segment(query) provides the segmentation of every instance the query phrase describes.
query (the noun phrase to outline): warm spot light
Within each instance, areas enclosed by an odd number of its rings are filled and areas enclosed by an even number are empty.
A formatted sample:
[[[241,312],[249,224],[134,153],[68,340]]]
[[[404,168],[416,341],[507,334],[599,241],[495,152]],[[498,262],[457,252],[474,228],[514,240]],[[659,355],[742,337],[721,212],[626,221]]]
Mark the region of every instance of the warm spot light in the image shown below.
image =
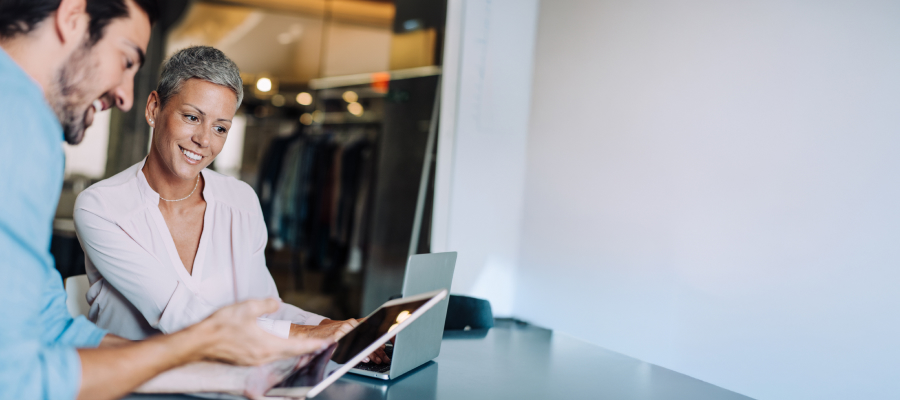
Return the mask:
[[[313,115],[309,113],[305,113],[300,116],[299,121],[304,125],[311,125],[313,121]]]
[[[281,94],[277,94],[272,97],[271,102],[274,106],[279,107],[280,107],[284,106],[285,102],[285,98]]]
[[[357,102],[359,98],[357,93],[353,91],[347,91],[343,93],[342,98],[348,103],[352,103]]]
[[[388,330],[388,332],[390,332],[396,328],[399,324],[398,323],[394,323],[396,324],[391,325]]]
[[[353,102],[349,104],[347,108],[350,113],[356,116],[360,116],[362,115],[364,111],[363,107],[360,103],[354,102]]]
[[[296,100],[298,104],[306,106],[312,104],[313,98],[311,94],[307,92],[302,92],[297,95]]]
[[[257,89],[262,92],[269,92],[272,88],[272,81],[268,78],[261,78],[257,81],[256,85]]]
[[[401,323],[407,319],[410,315],[409,311],[403,310],[405,311],[400,312],[397,317],[396,320],[397,323]]]

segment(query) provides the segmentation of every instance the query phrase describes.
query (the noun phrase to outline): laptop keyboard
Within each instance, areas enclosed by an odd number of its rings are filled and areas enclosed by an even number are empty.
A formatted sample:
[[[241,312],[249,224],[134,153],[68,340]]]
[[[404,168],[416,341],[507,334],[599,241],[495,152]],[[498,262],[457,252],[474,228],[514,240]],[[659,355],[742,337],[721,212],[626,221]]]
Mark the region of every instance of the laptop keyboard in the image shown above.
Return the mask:
[[[369,363],[361,363],[355,366],[356,370],[357,369],[374,372],[379,373],[385,373],[389,371],[391,367],[390,364],[376,364],[371,362]]]
[[[357,369],[379,373],[386,373],[390,371],[391,365],[390,363],[377,364],[373,362],[367,363],[359,363],[353,368]],[[389,357],[393,358],[393,346],[389,344],[385,346],[385,352]]]

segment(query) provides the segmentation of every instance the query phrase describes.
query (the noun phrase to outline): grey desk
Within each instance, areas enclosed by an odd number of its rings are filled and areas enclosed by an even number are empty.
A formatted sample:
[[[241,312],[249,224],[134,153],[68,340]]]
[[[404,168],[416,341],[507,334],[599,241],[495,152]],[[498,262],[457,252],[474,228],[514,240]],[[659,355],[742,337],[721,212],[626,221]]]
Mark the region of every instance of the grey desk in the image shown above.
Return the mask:
[[[749,398],[667,369],[643,362],[548,330],[501,320],[490,331],[449,332],[445,334],[440,357],[394,381],[389,382],[348,375],[342,378],[314,399],[320,400],[383,399],[387,400],[554,399],[636,399],[745,400]],[[132,399],[148,400],[165,399],[192,399],[184,396],[133,396]]]

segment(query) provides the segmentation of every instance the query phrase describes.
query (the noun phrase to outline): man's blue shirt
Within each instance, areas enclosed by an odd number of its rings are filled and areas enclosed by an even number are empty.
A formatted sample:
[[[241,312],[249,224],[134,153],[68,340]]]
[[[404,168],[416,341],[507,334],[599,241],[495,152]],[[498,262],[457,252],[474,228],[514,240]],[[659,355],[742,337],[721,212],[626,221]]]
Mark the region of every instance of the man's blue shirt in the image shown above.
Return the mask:
[[[79,391],[81,376],[81,363],[75,348],[98,346],[106,332],[82,317],[74,319],[68,314],[62,281],[49,251],[53,219],[61,190],[64,170],[64,156],[61,143],[63,136],[61,126],[45,99],[41,88],[0,48],[0,399],[74,399]]]

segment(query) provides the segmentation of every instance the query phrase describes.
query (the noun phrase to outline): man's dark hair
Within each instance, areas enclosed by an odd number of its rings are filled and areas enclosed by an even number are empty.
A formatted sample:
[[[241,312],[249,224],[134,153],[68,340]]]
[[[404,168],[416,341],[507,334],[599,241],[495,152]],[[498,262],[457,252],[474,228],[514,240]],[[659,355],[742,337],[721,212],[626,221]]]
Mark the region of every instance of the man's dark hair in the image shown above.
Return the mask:
[[[0,0],[0,39],[7,39],[22,34],[27,34],[59,8],[60,0]],[[128,16],[128,8],[127,1],[132,1],[147,14],[152,25],[159,17],[159,8],[156,0],[86,0],[86,12],[90,16],[89,29],[89,44],[94,44],[102,38],[106,26],[114,19]]]

